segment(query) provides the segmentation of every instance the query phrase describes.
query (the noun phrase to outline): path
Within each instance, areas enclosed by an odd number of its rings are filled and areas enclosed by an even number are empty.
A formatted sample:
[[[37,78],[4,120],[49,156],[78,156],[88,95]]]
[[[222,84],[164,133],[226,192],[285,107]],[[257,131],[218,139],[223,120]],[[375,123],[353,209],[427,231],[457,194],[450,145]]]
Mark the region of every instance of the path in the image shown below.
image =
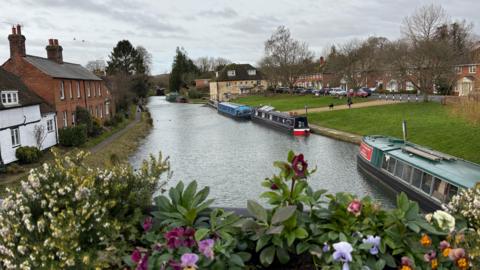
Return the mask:
[[[119,137],[121,136],[129,130],[136,124],[141,120],[141,112],[138,111],[138,107],[137,106],[136,112],[135,119],[124,128],[121,130],[115,133],[98,144],[88,150],[93,154],[99,151],[105,147],[107,145],[114,141]]]
[[[400,101],[384,100],[372,100],[374,101],[369,101],[365,102],[357,103],[352,104],[351,109],[368,107],[385,105],[394,104],[400,103]],[[308,113],[319,112],[323,112],[337,110],[343,110],[348,109],[348,106],[345,104],[343,105],[335,105],[333,109],[331,109],[327,106],[328,107],[312,108],[308,108]],[[300,114],[305,114],[305,109],[299,109],[290,111],[289,112]],[[347,102],[347,99],[345,99],[345,103]]]

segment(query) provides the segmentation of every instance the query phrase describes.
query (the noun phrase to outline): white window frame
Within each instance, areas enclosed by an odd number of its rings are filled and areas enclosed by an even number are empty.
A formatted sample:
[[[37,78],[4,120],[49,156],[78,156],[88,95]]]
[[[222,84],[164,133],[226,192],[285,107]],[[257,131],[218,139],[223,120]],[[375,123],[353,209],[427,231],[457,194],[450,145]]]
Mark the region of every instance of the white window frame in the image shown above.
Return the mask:
[[[64,111],[63,114],[63,124],[64,128],[68,126],[67,111]]]
[[[12,147],[15,147],[20,146],[20,132],[19,127],[16,127],[11,129],[11,135]]]
[[[473,65],[469,66],[469,73],[471,74],[475,74],[477,71],[477,69],[476,65]]]
[[[1,91],[1,100],[2,104],[6,106],[13,105],[17,105],[19,100],[18,97],[18,91],[14,90],[9,90],[7,91]]]
[[[101,106],[99,106],[100,116],[100,118],[103,118],[103,107]]]
[[[69,87],[69,93],[70,99],[73,99],[72,87],[72,83],[70,80]]]
[[[84,82],[85,87],[86,85],[87,91],[87,97],[91,97],[90,84],[88,82]]]
[[[227,76],[230,77],[234,77],[236,75],[235,70],[228,70],[227,72]]]
[[[77,83],[77,98],[81,98],[80,86],[80,82],[79,81],[75,82]]]
[[[99,98],[101,95],[102,97],[101,90],[101,84],[99,83],[97,83],[97,89]]]
[[[109,103],[107,103],[109,102],[105,103],[105,115],[109,115]]]
[[[54,130],[53,123],[53,119],[49,119],[48,121],[47,119],[47,132],[53,132]]]
[[[256,74],[256,70],[255,69],[251,69],[247,71],[248,73],[248,75],[253,76],[257,75]]]
[[[455,71],[457,74],[461,74],[462,72],[462,67],[458,66],[455,67]]]
[[[91,87],[93,91],[93,96],[96,97],[96,92],[95,83],[94,82],[90,82],[92,87]]]
[[[60,81],[60,99],[63,100],[65,99],[64,82],[65,81]]]
[[[75,116],[75,112],[72,112],[72,126],[75,126],[75,119],[76,121]]]

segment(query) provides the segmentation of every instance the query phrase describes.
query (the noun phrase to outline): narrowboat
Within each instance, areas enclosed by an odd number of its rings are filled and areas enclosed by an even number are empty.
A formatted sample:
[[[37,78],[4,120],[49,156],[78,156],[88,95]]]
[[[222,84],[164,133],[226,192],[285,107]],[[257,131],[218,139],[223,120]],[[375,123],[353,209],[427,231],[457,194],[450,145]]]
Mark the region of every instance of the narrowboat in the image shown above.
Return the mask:
[[[217,104],[217,112],[231,117],[237,119],[245,119],[249,120],[251,117],[252,112],[252,108],[248,106],[227,102],[221,102]]]
[[[180,96],[178,92],[170,92],[172,93],[168,93],[166,96],[166,100],[169,102],[177,102],[177,98]]]
[[[460,190],[474,187],[476,183],[480,181],[480,165],[473,163],[421,146],[399,139],[387,136],[377,135],[364,137],[361,143],[359,153],[357,157],[357,167],[372,178],[388,187],[396,193],[403,192],[412,200],[417,201],[423,210],[430,212],[441,209],[443,205],[448,203],[455,194]]]
[[[275,111],[274,107],[268,106],[263,106],[254,110],[252,116],[252,120],[260,123],[264,124],[287,131],[292,134],[296,136],[306,136],[310,134],[307,117],[305,116],[289,115],[291,114]]]

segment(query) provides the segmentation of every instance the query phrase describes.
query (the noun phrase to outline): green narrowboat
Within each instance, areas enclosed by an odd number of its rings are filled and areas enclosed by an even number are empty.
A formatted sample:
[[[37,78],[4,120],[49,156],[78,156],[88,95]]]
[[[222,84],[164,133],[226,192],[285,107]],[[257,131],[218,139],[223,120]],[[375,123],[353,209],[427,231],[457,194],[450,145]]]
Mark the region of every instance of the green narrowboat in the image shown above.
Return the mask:
[[[411,200],[417,201],[423,210],[430,212],[440,209],[460,190],[474,187],[476,183],[480,181],[480,165],[470,162],[396,138],[378,135],[364,137],[361,143],[359,153],[357,157],[357,165],[359,169],[374,179],[388,187],[396,193],[405,192]]]
[[[177,102],[177,98],[181,95],[177,92],[172,92],[166,95],[166,100],[169,102]]]

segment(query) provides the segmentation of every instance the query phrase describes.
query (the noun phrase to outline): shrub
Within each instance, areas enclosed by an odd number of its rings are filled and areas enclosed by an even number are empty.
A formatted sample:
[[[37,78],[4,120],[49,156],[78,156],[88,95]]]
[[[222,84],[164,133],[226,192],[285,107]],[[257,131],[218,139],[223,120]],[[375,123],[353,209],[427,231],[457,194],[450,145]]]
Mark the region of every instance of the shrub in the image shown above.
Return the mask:
[[[55,161],[50,165],[46,164],[30,173],[27,181],[22,181],[20,192],[8,191],[0,209],[0,269],[123,269],[121,257],[125,255],[125,251],[133,249],[131,240],[139,238],[138,229],[143,212],[151,205],[153,192],[159,187],[158,177],[168,170],[168,163],[162,160],[161,156],[157,159],[152,157],[137,171],[126,165],[120,165],[107,169],[90,168],[83,163],[84,153],[80,152],[74,156],[60,157],[55,154]]]
[[[16,149],[16,157],[21,164],[29,164],[34,163],[39,161],[42,155],[42,153],[38,148],[31,146],[22,146]]]
[[[191,99],[199,99],[205,96],[205,94],[201,92],[196,89],[189,89],[187,93],[188,93],[188,97]]]
[[[89,133],[91,132],[93,120],[91,115],[89,111],[85,108],[81,107],[76,107],[75,115],[77,125],[85,125],[87,129],[87,132]]]
[[[76,125],[78,126],[68,127],[59,130],[59,141],[60,145],[70,147],[74,146],[75,147],[81,146],[82,145],[86,142],[87,136],[87,127],[84,125]]]
[[[92,122],[92,126],[89,132],[88,133],[89,136],[94,137],[98,136],[99,135],[103,132],[103,128],[101,122],[98,118],[94,118]]]

